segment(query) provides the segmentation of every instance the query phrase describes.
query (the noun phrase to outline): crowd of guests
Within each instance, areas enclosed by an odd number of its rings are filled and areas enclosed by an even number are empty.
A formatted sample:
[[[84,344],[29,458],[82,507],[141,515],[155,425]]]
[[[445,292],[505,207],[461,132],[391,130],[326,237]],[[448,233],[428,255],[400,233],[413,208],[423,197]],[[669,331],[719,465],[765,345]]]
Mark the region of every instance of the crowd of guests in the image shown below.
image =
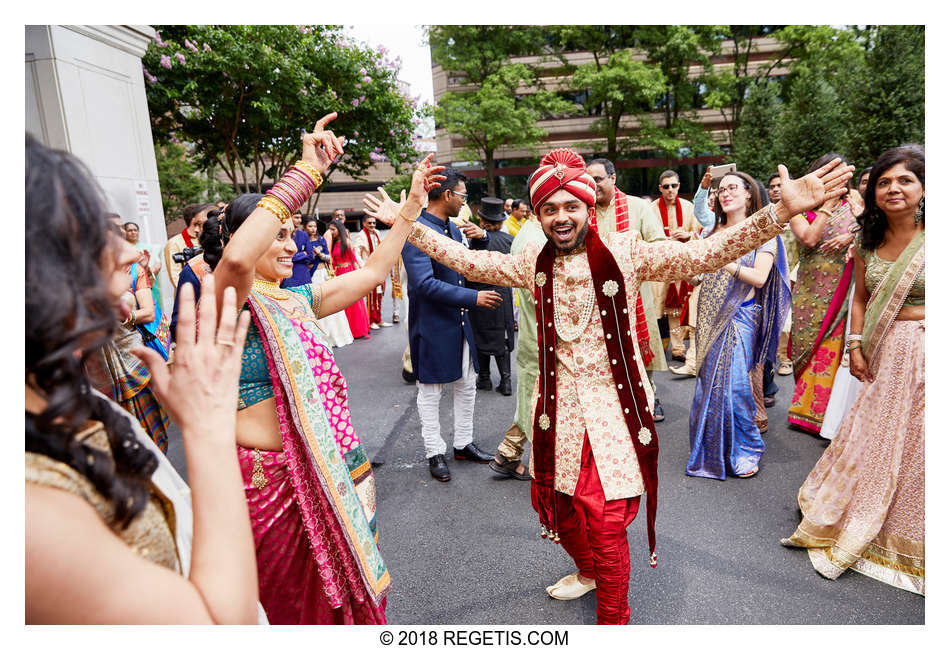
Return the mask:
[[[301,159],[264,194],[243,194],[224,205],[194,205],[184,210],[185,227],[160,250],[140,242],[138,225],[105,212],[100,191],[80,161],[27,138],[27,622],[384,623],[390,576],[377,544],[375,487],[369,459],[350,419],[346,383],[331,350],[398,322],[405,298],[408,340],[403,373],[416,383],[422,443],[432,478],[451,480],[438,409],[444,387],[453,388],[453,460],[482,463],[503,476],[532,483],[532,499],[546,534],[563,541],[579,570],[547,588],[551,597],[570,601],[598,587],[598,622],[626,622],[629,563],[625,531],[646,493],[651,551],[656,500],[656,423],[664,419],[652,374],[667,370],[667,356],[683,363],[672,372],[696,378],[689,423],[688,476],[749,478],[759,471],[778,375],[795,374],[788,425],[833,439],[798,492],[802,523],[784,545],[806,547],[815,570],[833,579],[849,568],[910,591],[924,594],[923,498],[924,476],[924,152],[914,144],[887,151],[845,191],[849,162],[838,152],[821,156],[800,181],[778,173],[764,183],[738,170],[707,170],[691,201],[681,197],[678,173],[662,172],[655,201],[624,194],[611,161],[552,152],[542,163],[528,200],[486,198],[471,212],[463,173],[423,160],[414,170],[410,191],[400,201],[367,195],[361,231],[349,233],[342,210],[328,221],[299,212],[345,144],[328,129],[333,113],[304,135]],[[474,444],[474,403],[478,389],[514,397],[512,424],[493,453]],[[630,402],[599,393],[591,374],[600,361],[616,381],[618,353],[640,379]],[[165,458],[170,419],[183,433],[190,491]],[[580,507],[581,491],[618,510],[606,522]],[[586,545],[602,524],[617,540],[609,557]],[[163,267],[176,292],[171,314],[163,314],[158,278]],[[609,255],[618,256],[622,303],[603,275]],[[598,347],[587,362],[560,345],[575,340]],[[625,466],[620,474],[598,474],[594,460]],[[74,541],[68,550],[55,542],[51,521]],[[383,320],[385,285],[392,289],[393,319]],[[548,420],[546,390],[559,407],[556,423]],[[554,423],[567,439],[554,452]],[[613,317],[622,345],[605,332]],[[579,388],[565,398],[564,375]],[[590,520],[586,534],[569,513]],[[633,440],[613,435],[625,423]],[[136,600],[143,587],[160,597]],[[607,299],[624,309],[608,315]],[[492,359],[501,380],[492,385]]]

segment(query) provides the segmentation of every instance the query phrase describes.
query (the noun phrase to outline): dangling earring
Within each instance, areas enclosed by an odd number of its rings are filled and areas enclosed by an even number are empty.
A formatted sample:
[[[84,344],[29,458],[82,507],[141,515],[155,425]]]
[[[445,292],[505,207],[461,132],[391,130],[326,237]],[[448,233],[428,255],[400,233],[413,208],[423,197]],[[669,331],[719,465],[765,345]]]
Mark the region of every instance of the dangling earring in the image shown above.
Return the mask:
[[[919,224],[923,220],[924,216],[924,198],[922,197],[918,203],[918,207],[915,213],[915,224]]]

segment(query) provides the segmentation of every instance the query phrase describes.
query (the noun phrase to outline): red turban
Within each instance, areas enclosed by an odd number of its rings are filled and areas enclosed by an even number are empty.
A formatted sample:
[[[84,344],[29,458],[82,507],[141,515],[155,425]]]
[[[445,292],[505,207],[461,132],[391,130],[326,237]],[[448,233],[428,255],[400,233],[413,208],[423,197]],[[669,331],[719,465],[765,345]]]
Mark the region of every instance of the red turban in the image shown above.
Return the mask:
[[[589,206],[592,211],[596,198],[596,185],[592,177],[587,174],[583,158],[571,149],[553,149],[541,159],[539,168],[532,174],[529,180],[530,199],[533,211],[538,214],[541,205],[559,190],[565,189]]]

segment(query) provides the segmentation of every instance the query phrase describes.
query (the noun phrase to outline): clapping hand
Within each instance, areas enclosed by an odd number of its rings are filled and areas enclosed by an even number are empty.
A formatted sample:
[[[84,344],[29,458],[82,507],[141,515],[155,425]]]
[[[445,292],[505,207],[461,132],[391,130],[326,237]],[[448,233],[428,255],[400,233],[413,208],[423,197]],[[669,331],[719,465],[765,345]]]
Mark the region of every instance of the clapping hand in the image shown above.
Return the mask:
[[[486,231],[466,219],[462,223],[460,229],[465,236],[470,239],[482,239],[486,237]]]
[[[834,198],[844,195],[848,190],[848,182],[853,174],[854,166],[841,164],[840,158],[836,158],[817,170],[798,179],[791,179],[787,168],[783,165],[777,166],[782,188],[781,204],[788,214],[787,218],[813,209]]]
[[[825,254],[838,252],[844,249],[850,245],[854,239],[854,234],[850,233],[843,233],[829,239],[821,244],[819,247],[820,252]]]

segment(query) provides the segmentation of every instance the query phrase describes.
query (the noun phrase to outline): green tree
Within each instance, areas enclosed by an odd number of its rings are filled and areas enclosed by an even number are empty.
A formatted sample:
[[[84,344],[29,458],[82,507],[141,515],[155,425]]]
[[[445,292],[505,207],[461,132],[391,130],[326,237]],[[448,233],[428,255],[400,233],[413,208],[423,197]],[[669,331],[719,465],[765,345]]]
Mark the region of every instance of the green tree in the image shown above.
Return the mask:
[[[464,76],[468,84],[480,85],[508,65],[511,57],[516,56],[541,54],[545,47],[544,27],[539,26],[479,25],[441,25],[429,27],[428,37],[432,60],[452,76]]]
[[[339,115],[330,128],[349,139],[345,154],[326,171],[328,179],[336,169],[359,179],[375,163],[374,157],[387,157],[397,169],[417,156],[412,146],[412,130],[420,112],[413,102],[399,93],[396,80],[397,66],[382,49],[374,51],[351,41],[335,26],[231,25],[223,26],[159,26],[159,36],[143,58],[153,135],[161,145],[174,138],[191,144],[195,165],[204,170],[221,169],[236,192],[259,191],[266,178],[278,178],[299,155],[301,128],[310,128],[321,115],[335,110]]]
[[[632,51],[622,50],[611,55],[605,60],[597,59],[581,66],[572,74],[571,87],[588,92],[585,107],[598,106],[603,115],[592,123],[591,131],[606,138],[606,151],[608,159],[615,160],[619,151],[618,140],[621,129],[621,120],[626,116],[644,115],[666,88],[664,74],[656,67],[634,60]],[[651,118],[640,121],[641,126]]]
[[[502,67],[499,71],[488,76],[476,90],[446,92],[435,109],[436,123],[450,133],[461,135],[467,140],[461,154],[472,162],[480,162],[484,165],[489,196],[498,196],[499,188],[495,176],[495,152],[500,146],[529,147],[546,136],[546,131],[535,123],[545,117],[573,112],[574,107],[551,91],[531,87],[533,75],[525,65],[514,64]]]
[[[733,144],[733,160],[741,171],[748,173],[754,177],[764,180],[776,170],[778,162],[785,162],[777,158],[775,143],[776,139],[775,126],[783,110],[780,96],[781,88],[779,82],[773,81],[751,87],[746,98],[743,122],[735,133]]]
[[[229,201],[234,195],[232,188],[228,185],[216,180],[213,176],[202,172],[192,163],[184,146],[174,141],[170,141],[163,145],[155,145],[155,154],[166,224],[173,222],[181,216],[186,205],[206,202]]]
[[[921,25],[882,25],[868,27],[862,35],[866,48],[866,65],[857,67],[855,72],[849,76],[849,108],[847,119],[846,147],[856,165],[868,166],[887,149],[908,142],[924,144],[925,106],[925,28]]]

